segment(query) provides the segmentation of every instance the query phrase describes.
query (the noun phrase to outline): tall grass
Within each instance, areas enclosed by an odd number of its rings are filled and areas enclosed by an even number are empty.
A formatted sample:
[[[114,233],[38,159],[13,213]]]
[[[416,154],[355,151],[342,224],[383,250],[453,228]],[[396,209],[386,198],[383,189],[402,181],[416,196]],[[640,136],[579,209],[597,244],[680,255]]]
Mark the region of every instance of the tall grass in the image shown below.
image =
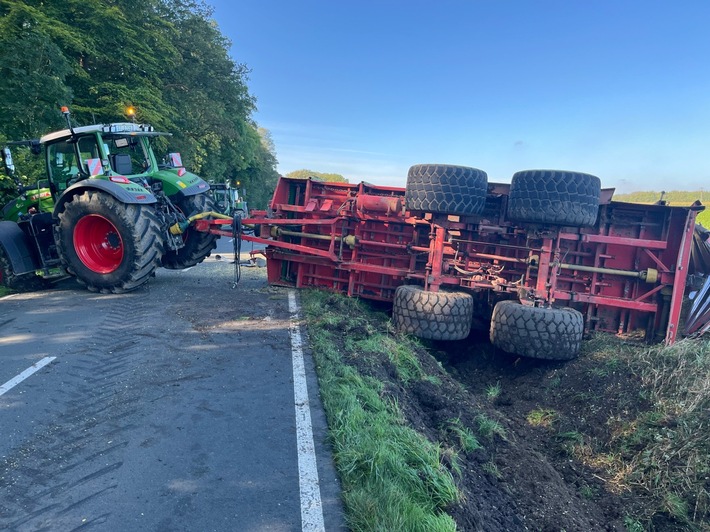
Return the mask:
[[[352,531],[452,531],[456,529],[455,521],[443,511],[449,505],[458,501],[460,495],[450,471],[442,466],[442,448],[407,426],[394,400],[385,395],[382,383],[360,373],[346,362],[349,357],[372,358],[374,362],[386,355],[395,366],[402,381],[423,378],[421,365],[405,343],[389,341],[385,316],[371,316],[357,300],[317,291],[301,291],[311,344],[317,367],[321,394],[328,419],[335,460],[342,484],[347,524]]]
[[[710,423],[710,341],[706,339],[695,340],[685,339],[670,347],[658,346],[648,349],[637,358],[634,364],[655,408],[640,417],[621,439],[629,456],[630,473],[628,479],[629,483],[662,496],[664,510],[678,519],[690,523],[705,523],[706,530],[710,530],[708,523],[710,516]]]

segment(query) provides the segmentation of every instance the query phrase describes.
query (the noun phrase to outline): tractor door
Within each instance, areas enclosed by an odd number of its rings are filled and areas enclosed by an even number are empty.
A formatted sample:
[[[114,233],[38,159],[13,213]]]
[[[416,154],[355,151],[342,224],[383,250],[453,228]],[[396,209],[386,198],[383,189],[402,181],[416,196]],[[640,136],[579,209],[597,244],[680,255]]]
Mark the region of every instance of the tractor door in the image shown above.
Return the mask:
[[[61,195],[66,188],[78,180],[82,170],[79,160],[76,143],[63,140],[48,145],[46,150],[48,178],[50,182],[50,189],[55,197]]]

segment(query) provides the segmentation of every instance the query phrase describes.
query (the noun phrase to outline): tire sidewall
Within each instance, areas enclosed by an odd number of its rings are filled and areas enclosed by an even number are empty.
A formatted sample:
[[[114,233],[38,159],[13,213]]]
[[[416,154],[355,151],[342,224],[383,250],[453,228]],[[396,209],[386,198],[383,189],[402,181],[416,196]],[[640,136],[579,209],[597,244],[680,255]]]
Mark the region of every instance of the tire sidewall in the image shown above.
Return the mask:
[[[120,202],[111,196],[100,192],[90,191],[74,198],[66,204],[65,209],[59,216],[59,238],[63,244],[61,248],[62,261],[68,271],[90,286],[98,288],[111,288],[119,284],[131,274],[136,257],[136,239],[141,238],[136,233],[135,225],[131,222],[128,212],[132,206]],[[93,271],[83,263],[77,252],[74,239],[76,225],[83,218],[90,215],[98,215],[107,219],[117,230],[121,238],[123,246],[123,257],[118,267],[114,271],[104,274]]]

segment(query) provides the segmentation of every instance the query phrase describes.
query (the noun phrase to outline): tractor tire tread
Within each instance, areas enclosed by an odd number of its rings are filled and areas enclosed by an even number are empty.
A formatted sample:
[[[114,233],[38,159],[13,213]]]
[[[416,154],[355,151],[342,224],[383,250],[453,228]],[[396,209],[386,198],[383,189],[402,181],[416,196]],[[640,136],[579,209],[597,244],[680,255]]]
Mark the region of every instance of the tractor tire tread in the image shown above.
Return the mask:
[[[475,168],[451,165],[433,164],[421,164],[413,166],[409,169],[405,192],[405,203],[408,210],[455,215],[477,215],[482,212],[485,204],[487,192],[487,174],[483,171]]]
[[[393,322],[396,329],[402,332],[412,334],[420,338],[436,340],[458,340],[466,338],[470,331],[473,313],[473,299],[470,294],[463,292],[450,292],[446,291],[434,292],[424,291],[421,287],[410,285],[401,285],[395,292],[393,307]]]
[[[515,301],[498,301],[493,310],[490,328],[490,340],[495,346],[508,353],[531,358],[553,360],[571,360],[579,355],[583,335],[584,323],[583,315],[576,310],[568,308],[548,308],[527,306]]]
[[[511,182],[508,206],[508,217],[512,220],[517,221],[579,227],[592,226],[596,223],[600,199],[601,182],[598,177],[586,173],[552,170],[528,170],[515,173]]]

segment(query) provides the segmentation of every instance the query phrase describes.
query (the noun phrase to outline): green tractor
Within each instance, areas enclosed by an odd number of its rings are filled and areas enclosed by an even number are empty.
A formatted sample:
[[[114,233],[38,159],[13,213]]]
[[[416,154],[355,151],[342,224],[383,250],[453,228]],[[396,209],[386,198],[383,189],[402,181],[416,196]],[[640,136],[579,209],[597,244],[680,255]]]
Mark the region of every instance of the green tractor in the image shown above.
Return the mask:
[[[229,182],[223,183],[216,183],[210,182],[210,192],[217,212],[232,217],[244,218],[248,217],[248,211],[246,202],[239,193],[238,188],[233,188]]]
[[[150,140],[168,133],[155,132],[153,127],[145,124],[121,123],[72,127],[68,110],[63,108],[68,129],[50,133],[37,140],[13,142],[8,146],[27,146],[34,155],[44,155],[46,178],[29,187],[22,185],[16,174],[10,149],[4,147],[2,154],[6,171],[15,180],[19,196],[0,210],[0,286],[19,287],[26,283],[34,285],[42,277],[51,277],[53,272],[70,273],[91,290],[106,293],[120,293],[136,289],[148,280],[159,266],[171,269],[184,269],[202,262],[216,246],[217,236],[190,228],[182,234],[172,234],[170,227],[185,222],[192,215],[214,211],[208,183],[185,169],[178,153],[171,153],[163,162],[158,162]]]

